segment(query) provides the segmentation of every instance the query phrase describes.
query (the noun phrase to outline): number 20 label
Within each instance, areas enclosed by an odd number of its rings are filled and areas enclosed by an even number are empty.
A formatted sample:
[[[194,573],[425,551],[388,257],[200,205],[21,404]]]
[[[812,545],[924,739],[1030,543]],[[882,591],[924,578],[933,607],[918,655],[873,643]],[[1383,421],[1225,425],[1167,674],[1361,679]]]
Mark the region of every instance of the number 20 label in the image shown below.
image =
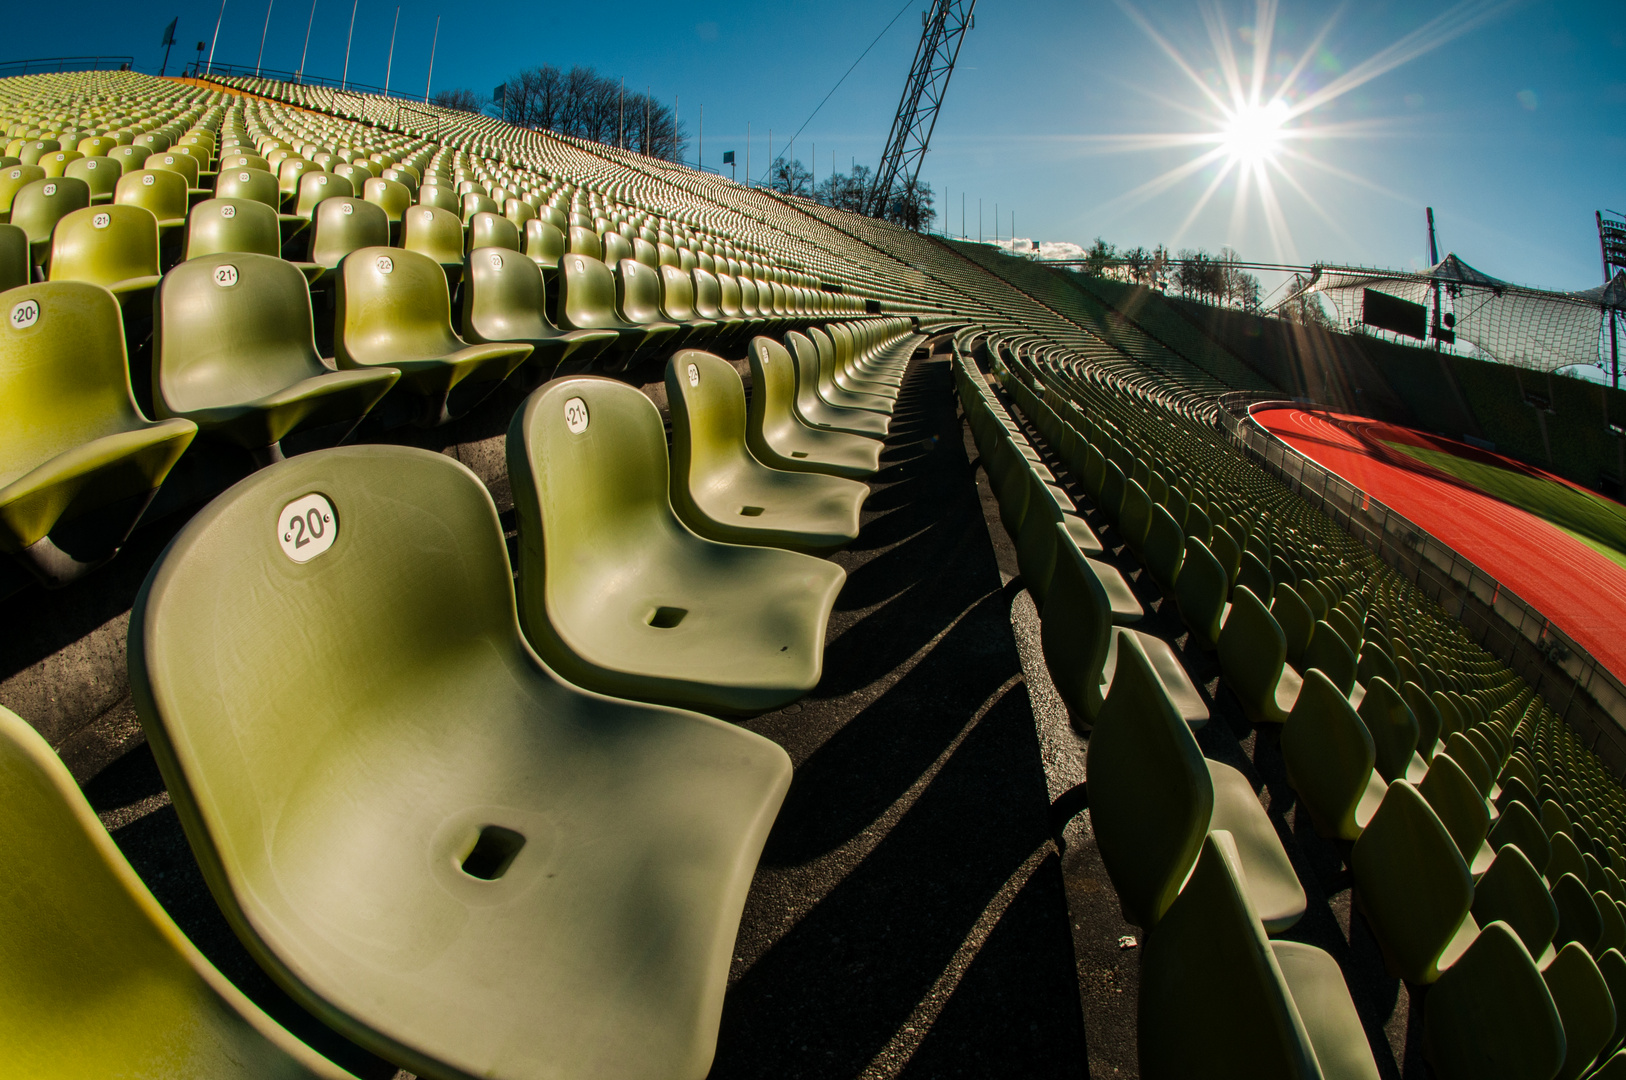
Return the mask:
[[[339,528],[335,512],[328,498],[318,493],[310,493],[291,502],[282,509],[277,520],[277,539],[285,555],[296,563],[306,563],[329,550],[333,544]]]

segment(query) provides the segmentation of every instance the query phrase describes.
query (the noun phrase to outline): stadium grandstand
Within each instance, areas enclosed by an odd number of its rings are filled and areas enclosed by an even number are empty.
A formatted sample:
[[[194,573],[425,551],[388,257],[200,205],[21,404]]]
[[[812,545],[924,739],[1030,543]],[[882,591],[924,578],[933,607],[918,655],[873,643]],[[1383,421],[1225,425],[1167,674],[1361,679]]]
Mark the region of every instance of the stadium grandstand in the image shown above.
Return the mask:
[[[1024,1076],[1609,1079],[1626,1073],[1626,689],[1563,619],[1260,426],[1260,406],[1315,407],[1439,434],[1589,491],[1621,492],[1622,393],[1553,373],[1584,341],[1520,365],[1207,306],[942,238],[616,148],[427,104],[248,76],[166,78],[101,70],[0,78],[0,627],[0,1074],[23,1077],[659,1078]],[[1346,274],[1318,284],[1347,291],[1376,286]],[[1577,342],[1600,325],[1581,297]]]

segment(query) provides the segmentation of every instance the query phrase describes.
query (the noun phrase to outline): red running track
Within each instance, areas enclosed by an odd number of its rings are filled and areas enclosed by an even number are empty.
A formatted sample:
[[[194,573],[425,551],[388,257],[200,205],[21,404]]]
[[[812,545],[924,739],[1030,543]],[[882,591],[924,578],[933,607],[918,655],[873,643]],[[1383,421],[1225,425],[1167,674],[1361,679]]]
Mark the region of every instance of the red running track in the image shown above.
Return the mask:
[[[1495,464],[1563,484],[1567,481],[1508,459],[1451,440],[1368,419],[1326,412],[1281,408],[1254,412],[1254,418],[1287,443],[1444,542],[1537,609],[1620,678],[1626,679],[1626,569],[1538,516],[1512,506],[1385,444],[1413,445]]]

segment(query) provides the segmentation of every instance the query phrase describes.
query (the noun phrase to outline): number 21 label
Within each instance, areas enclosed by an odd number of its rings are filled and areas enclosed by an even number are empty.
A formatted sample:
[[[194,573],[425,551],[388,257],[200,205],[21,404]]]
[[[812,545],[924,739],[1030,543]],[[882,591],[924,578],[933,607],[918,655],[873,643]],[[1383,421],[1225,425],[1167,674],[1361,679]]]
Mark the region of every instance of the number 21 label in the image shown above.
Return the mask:
[[[337,535],[338,527],[335,511],[327,498],[319,493],[310,493],[291,502],[282,509],[277,520],[277,539],[282,550],[292,561],[302,564],[310,561],[330,549]]]

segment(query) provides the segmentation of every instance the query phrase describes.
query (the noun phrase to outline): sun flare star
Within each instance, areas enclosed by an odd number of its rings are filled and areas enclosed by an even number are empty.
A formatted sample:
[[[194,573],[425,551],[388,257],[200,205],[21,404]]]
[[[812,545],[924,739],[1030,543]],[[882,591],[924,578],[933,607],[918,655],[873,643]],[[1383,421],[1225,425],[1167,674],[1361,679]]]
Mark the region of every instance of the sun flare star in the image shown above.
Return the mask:
[[[1340,4],[1288,65],[1276,43],[1277,0],[1257,0],[1251,25],[1233,25],[1215,0],[1198,0],[1197,7],[1212,55],[1195,58],[1186,56],[1129,0],[1117,0],[1118,5],[1172,63],[1197,92],[1197,102],[1179,101],[1165,92],[1148,92],[1155,100],[1194,121],[1195,130],[1082,137],[1089,152],[1112,153],[1193,149],[1191,157],[1095,209],[1110,216],[1157,197],[1194,178],[1207,181],[1169,240],[1174,245],[1229,182],[1232,198],[1227,241],[1241,242],[1251,211],[1260,213],[1278,260],[1298,261],[1298,252],[1280,194],[1288,193],[1345,239],[1353,239],[1305,183],[1308,177],[1356,184],[1401,201],[1411,201],[1377,183],[1318,158],[1306,144],[1344,139],[1372,139],[1394,131],[1398,120],[1337,121],[1328,117],[1326,108],[1341,97],[1472,30],[1507,9],[1513,0],[1463,0],[1364,60],[1347,66],[1329,62],[1328,38],[1351,3]]]

